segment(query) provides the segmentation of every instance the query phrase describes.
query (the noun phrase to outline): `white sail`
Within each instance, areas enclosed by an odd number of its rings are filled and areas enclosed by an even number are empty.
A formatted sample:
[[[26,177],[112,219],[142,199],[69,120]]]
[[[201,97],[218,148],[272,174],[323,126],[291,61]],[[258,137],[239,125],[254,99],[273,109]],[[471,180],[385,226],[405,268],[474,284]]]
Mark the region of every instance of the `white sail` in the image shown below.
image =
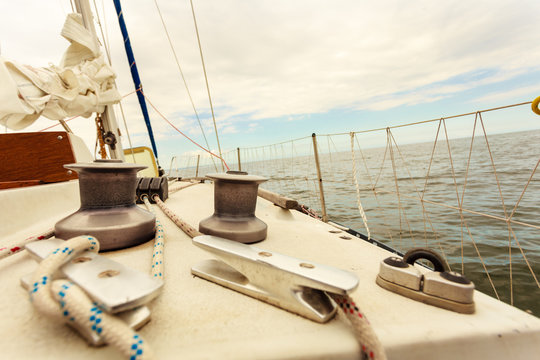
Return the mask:
[[[97,40],[83,25],[82,18],[79,14],[68,14],[61,34],[71,43],[65,53],[59,66],[52,65],[46,68],[37,68],[0,58],[0,119],[0,123],[14,130],[20,130],[30,125],[41,116],[55,120],[59,120],[78,115],[88,117],[94,112],[103,112],[106,105],[117,103],[121,97],[116,88],[114,81],[115,73],[101,54]]]

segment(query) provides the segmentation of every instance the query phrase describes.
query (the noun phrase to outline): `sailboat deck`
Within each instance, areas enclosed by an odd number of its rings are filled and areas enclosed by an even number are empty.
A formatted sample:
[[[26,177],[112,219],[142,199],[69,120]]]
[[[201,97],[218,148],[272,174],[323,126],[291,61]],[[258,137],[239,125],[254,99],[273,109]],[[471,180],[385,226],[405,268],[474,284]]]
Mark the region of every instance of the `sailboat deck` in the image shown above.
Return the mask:
[[[361,310],[369,319],[390,359],[417,359],[421,358],[456,359],[501,358],[526,359],[540,352],[540,319],[505,304],[479,292],[475,292],[476,313],[472,315],[459,314],[420,303],[382,289],[375,282],[381,260],[389,256],[388,252],[357,238],[343,239],[344,233],[332,233],[335,227],[294,211],[284,210],[259,197],[256,215],[268,224],[268,238],[255,246],[268,250],[336,267],[355,273],[360,279],[359,285],[352,295]],[[359,349],[349,325],[342,313],[325,325],[317,323],[191,275],[190,268],[199,261],[211,258],[209,254],[193,245],[190,238],[156,207],[156,215],[165,227],[165,283],[162,294],[149,305],[153,319],[138,332],[149,342],[158,359],[177,358],[193,359],[208,358],[260,359],[289,358],[358,358]],[[0,315],[3,320],[2,355],[11,358],[76,358],[85,359],[117,357],[118,353],[111,347],[91,348],[69,327],[52,322],[35,311],[19,283],[21,277],[35,270],[36,264],[24,251],[0,262],[3,295],[0,299]],[[0,226],[3,242],[21,239],[50,227],[59,219],[77,209],[79,205],[77,181],[0,192],[0,200],[6,209]],[[199,184],[174,193],[165,204],[192,226],[197,227],[199,221],[213,213],[213,188],[211,184]],[[103,254],[140,271],[149,271],[152,254],[152,242],[131,248]]]

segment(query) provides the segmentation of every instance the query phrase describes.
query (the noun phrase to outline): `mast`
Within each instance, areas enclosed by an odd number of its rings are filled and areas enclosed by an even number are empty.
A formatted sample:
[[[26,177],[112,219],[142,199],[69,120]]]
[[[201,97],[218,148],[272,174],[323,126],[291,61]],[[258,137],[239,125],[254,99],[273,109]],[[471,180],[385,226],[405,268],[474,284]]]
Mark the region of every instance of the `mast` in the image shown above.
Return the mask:
[[[134,56],[126,26],[123,16],[120,0],[114,0],[114,3],[118,19],[124,42],[127,57],[130,65],[130,69],[135,87],[138,90],[137,95],[148,133],[156,160],[159,165],[157,149],[154,138],[145,100],[142,89],[142,86]]]
[[[106,142],[109,146],[111,158],[124,160],[124,154],[121,142],[120,131],[117,123],[115,114],[112,106],[106,106],[104,111],[101,116],[105,133],[109,135]],[[94,25],[92,12],[88,0],[75,0],[76,10],[82,15],[85,28],[89,30],[94,36],[95,41],[97,41],[96,31]]]

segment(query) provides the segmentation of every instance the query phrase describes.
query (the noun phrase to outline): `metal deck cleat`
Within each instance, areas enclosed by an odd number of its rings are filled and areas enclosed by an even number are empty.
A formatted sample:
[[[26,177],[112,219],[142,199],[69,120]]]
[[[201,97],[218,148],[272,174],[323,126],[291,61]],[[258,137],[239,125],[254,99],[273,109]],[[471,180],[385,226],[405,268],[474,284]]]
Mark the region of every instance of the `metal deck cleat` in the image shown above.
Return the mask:
[[[323,323],[329,321],[337,311],[337,306],[325,292],[345,295],[353,291],[358,285],[358,278],[353,274],[336,268],[299,259],[221,238],[207,235],[193,238],[193,243],[219,257],[222,261],[213,259],[204,261],[192,267],[192,274],[297,314],[317,322]]]

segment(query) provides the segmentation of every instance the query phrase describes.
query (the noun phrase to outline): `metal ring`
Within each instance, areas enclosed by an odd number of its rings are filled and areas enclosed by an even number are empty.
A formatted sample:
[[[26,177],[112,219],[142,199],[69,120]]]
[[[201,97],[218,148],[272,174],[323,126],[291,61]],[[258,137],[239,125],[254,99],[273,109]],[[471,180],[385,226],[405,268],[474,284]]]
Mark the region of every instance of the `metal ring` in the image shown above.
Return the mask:
[[[416,261],[420,259],[424,259],[430,261],[434,267],[434,271],[441,272],[449,270],[443,258],[436,252],[432,250],[424,248],[413,248],[406,253],[403,257],[403,261],[411,265],[413,265]]]

